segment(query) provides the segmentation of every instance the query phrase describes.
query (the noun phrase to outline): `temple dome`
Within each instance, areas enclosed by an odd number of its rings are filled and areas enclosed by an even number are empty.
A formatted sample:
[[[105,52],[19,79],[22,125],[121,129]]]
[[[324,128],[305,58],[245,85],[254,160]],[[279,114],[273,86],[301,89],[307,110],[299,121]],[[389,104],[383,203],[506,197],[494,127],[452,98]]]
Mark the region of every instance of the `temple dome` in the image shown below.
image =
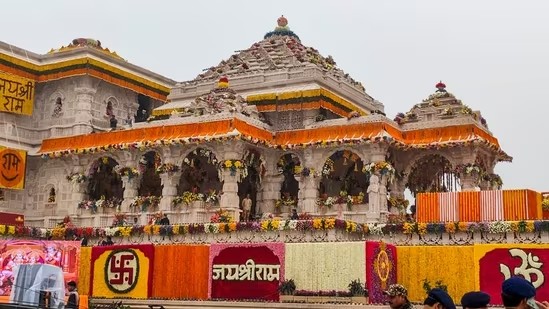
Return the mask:
[[[212,82],[218,79],[222,76],[228,76],[229,78],[233,76],[251,74],[262,74],[275,71],[288,70],[295,68],[305,68],[309,66],[318,67],[326,74],[332,75],[339,80],[345,81],[358,91],[364,93],[365,90],[361,83],[353,79],[341,69],[337,67],[335,60],[330,56],[326,57],[322,55],[314,48],[303,45],[298,35],[291,31],[288,25],[288,19],[282,15],[277,21],[277,25],[274,30],[265,34],[264,39],[251,45],[249,48],[239,51],[228,59],[222,61],[216,66],[210,67],[192,81],[188,82],[192,84],[207,82]]]

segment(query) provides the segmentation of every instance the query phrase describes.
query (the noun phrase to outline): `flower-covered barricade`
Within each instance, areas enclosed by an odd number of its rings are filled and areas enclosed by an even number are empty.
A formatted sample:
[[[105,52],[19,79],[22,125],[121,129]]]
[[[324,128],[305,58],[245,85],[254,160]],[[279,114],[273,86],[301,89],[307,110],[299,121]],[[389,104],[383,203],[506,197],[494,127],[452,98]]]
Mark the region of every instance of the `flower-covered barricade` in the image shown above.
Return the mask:
[[[172,163],[163,163],[156,168],[156,173],[159,174],[169,173],[168,174],[174,173],[180,171],[180,167]]]
[[[389,162],[384,161],[380,161],[378,162],[374,162],[367,164],[365,164],[363,168],[363,172],[369,175],[378,173],[382,176],[387,176],[388,178],[388,182],[391,183],[393,182],[395,175],[396,172],[394,168]]]
[[[339,195],[334,197],[330,197],[326,195],[321,196],[317,200],[317,205],[321,208],[331,209],[335,204],[344,204],[347,206],[347,210],[351,211],[353,205],[363,204],[365,196],[363,192],[360,192],[358,196],[353,196],[349,195],[346,191],[340,191]]]
[[[132,179],[139,176],[139,174],[140,174],[138,169],[133,167],[122,167],[119,165],[118,165],[114,167],[115,172],[119,174],[121,176],[125,176],[129,178],[130,179]]]
[[[82,173],[75,172],[70,174],[66,177],[67,181],[68,181],[74,184],[79,184],[84,182],[88,180],[88,177]]]
[[[149,208],[154,208],[158,206],[160,202],[161,198],[162,197],[154,196],[137,196],[132,202],[130,205],[130,208],[137,209],[139,208],[140,211],[145,211]]]

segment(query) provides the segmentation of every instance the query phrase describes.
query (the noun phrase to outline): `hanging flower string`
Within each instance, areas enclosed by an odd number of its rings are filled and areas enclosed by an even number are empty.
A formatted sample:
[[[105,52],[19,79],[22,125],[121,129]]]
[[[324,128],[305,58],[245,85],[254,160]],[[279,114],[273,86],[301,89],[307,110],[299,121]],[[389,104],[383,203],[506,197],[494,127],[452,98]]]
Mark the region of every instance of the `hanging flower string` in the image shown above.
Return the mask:
[[[76,184],[82,183],[88,180],[88,177],[82,173],[75,172],[70,174],[66,177],[67,181]]]
[[[140,173],[139,172],[137,168],[129,167],[122,167],[119,165],[117,165],[114,169],[116,173],[117,173],[121,176],[126,176],[130,179],[135,178],[133,177],[138,177]]]
[[[389,183],[392,183],[394,179],[395,175],[396,172],[394,168],[389,162],[384,161],[381,161],[377,162],[373,162],[369,164],[364,165],[363,170],[363,172],[367,174],[371,174],[378,173],[383,176],[388,176],[388,179]]]
[[[177,172],[180,170],[180,167],[174,164],[170,163],[165,163],[160,165],[156,168],[156,172],[157,174],[161,174],[168,173],[169,174]]]

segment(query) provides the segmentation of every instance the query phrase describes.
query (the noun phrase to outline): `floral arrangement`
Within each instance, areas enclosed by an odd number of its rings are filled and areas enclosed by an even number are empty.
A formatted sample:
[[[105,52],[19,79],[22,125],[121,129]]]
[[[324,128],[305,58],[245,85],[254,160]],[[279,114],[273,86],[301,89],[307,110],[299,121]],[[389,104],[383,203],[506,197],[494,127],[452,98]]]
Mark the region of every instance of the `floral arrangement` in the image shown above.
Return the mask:
[[[139,176],[139,172],[137,168],[129,167],[121,167],[118,165],[113,169],[121,176],[126,176],[130,179]]]
[[[56,228],[20,227],[5,225],[0,225],[0,235],[13,235],[19,237],[47,238],[51,236],[57,239],[61,239],[74,235],[92,238],[104,235],[108,232],[117,237],[128,237],[132,235],[177,235],[206,233],[210,226],[214,226],[215,233],[246,231],[266,232],[276,230],[293,230],[302,231],[333,230],[364,235],[376,235],[380,236],[399,233],[424,235],[430,233],[454,233],[458,231],[470,233],[478,232],[489,233],[499,230],[503,233],[536,233],[549,231],[549,220],[529,221],[515,221],[502,223],[496,222],[482,223],[466,222],[434,223],[413,223],[395,224],[357,223],[350,221],[331,218],[317,218],[306,220],[282,220],[268,219],[259,221],[220,223],[193,223],[162,226],[156,225],[100,228],[86,227],[72,227],[60,231]]]
[[[394,168],[389,162],[384,161],[380,161],[378,162],[373,162],[369,164],[365,164],[363,168],[363,172],[367,174],[373,174],[378,173],[383,176],[388,176],[388,181],[391,182],[393,181],[395,176],[396,172]]]
[[[462,164],[457,166],[455,170],[456,174],[473,175],[479,175],[483,173],[482,168],[477,165],[472,163],[467,163],[469,164]]]
[[[165,163],[160,165],[156,168],[156,172],[157,174],[170,173],[174,173],[179,171],[180,169],[180,167],[172,163]]]
[[[91,213],[96,213],[98,208],[96,204],[96,201],[92,200],[86,200],[79,202],[77,208],[79,209],[90,210],[93,212]]]
[[[451,108],[445,108],[441,114],[441,115],[446,116],[456,115],[455,114],[455,113],[453,109]]]
[[[296,206],[297,204],[297,200],[294,199],[290,196],[282,196],[281,198],[276,200],[275,205],[275,209],[277,213],[280,213],[282,207],[285,206],[290,206],[288,207]]]
[[[112,225],[113,227],[118,226],[126,226],[127,224],[126,215],[123,213],[116,213],[114,216],[113,222]]]
[[[68,180],[68,181],[76,184],[77,183],[82,183],[88,180],[88,177],[82,173],[81,173],[75,172],[77,173],[72,173],[65,178]]]
[[[549,197],[545,196],[544,197],[542,201],[542,209],[545,211],[549,211]]]
[[[97,200],[86,200],[79,202],[77,208],[81,209],[90,210],[93,212],[91,213],[96,213],[99,208],[115,208],[119,209],[121,205],[122,201],[121,199],[115,198],[106,199],[105,196],[101,196],[101,198]]]
[[[218,164],[218,161],[213,152],[207,149],[201,148],[192,151],[191,154],[195,154],[194,155],[203,157],[208,159],[208,163],[214,165]],[[185,164],[190,165],[192,164],[191,159],[190,161],[188,157],[186,157],[183,162]]]
[[[486,173],[482,175],[482,179],[485,181],[489,182],[491,186],[499,189],[503,186],[503,182],[501,178],[498,174],[490,173]]]
[[[205,200],[204,200],[207,204],[214,205],[218,205],[220,202],[221,194],[223,193],[217,191],[213,189],[209,189],[208,193],[205,197]]]
[[[337,203],[339,199],[339,197],[321,197],[317,199],[317,205],[320,207],[325,207],[329,209],[330,209],[334,206],[333,205]]]
[[[409,205],[409,201],[406,199],[402,197],[391,197],[388,199],[389,205],[396,208],[400,211],[404,211]]]
[[[227,169],[230,171],[231,176],[235,176],[238,170],[239,171],[240,170],[242,172],[246,171],[246,166],[242,161],[238,160],[225,160],[222,164],[222,168]],[[243,179],[246,176],[242,176]]]
[[[299,175],[302,171],[303,169],[300,164],[299,159],[298,157],[293,154],[291,154],[291,155],[291,159],[287,158],[290,154],[285,154],[287,155],[282,156],[277,163],[277,173],[282,174],[292,168],[294,169],[292,171],[294,175]]]
[[[324,176],[328,176],[334,169],[334,162],[331,158],[327,159],[322,169],[322,173],[320,173]]]
[[[348,210],[352,210],[352,205],[362,204],[364,200],[364,196],[365,196],[363,192],[360,192],[359,195],[355,196],[347,195],[345,191],[343,191],[339,193],[341,194],[340,195],[343,200],[344,198],[347,205]],[[346,195],[341,195],[343,193]]]
[[[350,284],[348,286],[349,292],[352,296],[361,297],[367,297],[368,295],[368,291],[369,290],[365,289],[365,285],[359,280],[361,279],[355,279],[357,280],[352,280]]]
[[[141,207],[141,211],[145,211],[146,209],[150,207],[152,208],[157,207],[160,202],[161,198],[162,197],[154,196],[139,196],[134,199],[130,205],[130,209],[131,208]]]
[[[185,191],[181,196],[177,196],[172,200],[172,204],[174,207],[178,206],[183,203],[187,206],[189,206],[192,202],[197,201],[203,201],[205,196],[201,193],[193,192],[189,191]]]
[[[220,209],[217,211],[211,216],[210,221],[212,223],[229,223],[234,222],[234,219],[229,212],[222,209]]]

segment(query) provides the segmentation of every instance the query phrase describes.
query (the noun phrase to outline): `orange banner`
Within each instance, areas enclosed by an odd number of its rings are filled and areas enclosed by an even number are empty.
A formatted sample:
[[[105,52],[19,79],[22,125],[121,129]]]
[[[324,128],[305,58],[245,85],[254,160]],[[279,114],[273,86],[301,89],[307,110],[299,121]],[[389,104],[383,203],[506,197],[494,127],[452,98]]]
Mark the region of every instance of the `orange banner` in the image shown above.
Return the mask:
[[[209,246],[205,245],[167,245],[163,246],[155,246],[155,255],[154,270],[152,278],[153,283],[152,288],[152,298],[177,299],[197,299],[204,300],[208,298],[209,258]]]
[[[27,155],[26,151],[7,148],[0,145],[0,188],[15,189],[24,189],[25,181],[26,165]]]

